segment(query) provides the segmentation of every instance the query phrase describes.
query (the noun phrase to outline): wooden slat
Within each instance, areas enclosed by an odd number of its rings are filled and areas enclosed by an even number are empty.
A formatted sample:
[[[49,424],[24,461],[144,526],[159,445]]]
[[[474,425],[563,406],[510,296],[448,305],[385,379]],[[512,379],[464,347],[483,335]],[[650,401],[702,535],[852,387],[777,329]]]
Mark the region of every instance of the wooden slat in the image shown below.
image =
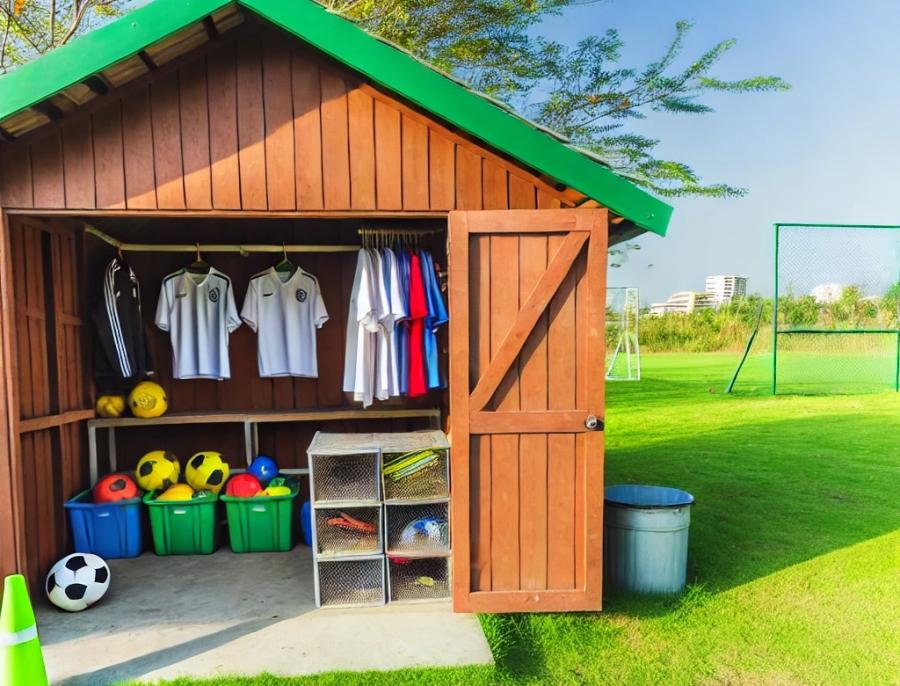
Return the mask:
[[[453,483],[451,512],[452,538],[454,547],[453,566],[453,588],[454,610],[462,612],[469,612],[469,597],[472,586],[472,547],[478,543],[470,533],[473,521],[469,516],[479,517],[480,513],[472,498],[470,448],[468,417],[470,335],[469,284],[470,265],[468,233],[465,224],[466,216],[461,214],[452,216],[449,224],[450,250],[448,285],[450,305],[453,315],[450,325],[450,403],[453,453],[451,478]]]
[[[376,178],[375,155],[374,108],[372,97],[357,88],[348,92],[348,116],[351,192],[351,208],[356,209],[374,209],[376,205]]]
[[[531,232],[558,233],[569,233],[573,231],[588,230],[584,212],[572,212],[563,209],[556,211],[547,211],[542,213],[540,224],[535,224],[527,210],[513,210],[487,213],[480,217],[478,223],[471,228],[471,233],[520,233],[525,230],[523,222],[527,222],[527,230]],[[600,213],[604,210],[594,210]]]
[[[178,76],[177,71],[151,83],[152,116],[154,163],[157,191],[157,200],[159,208],[180,210],[185,208],[184,169],[182,157]]]
[[[72,120],[62,131],[66,204],[70,208],[94,208],[95,202],[93,148],[93,139],[90,116]]]
[[[144,88],[125,98],[122,105],[123,125],[123,150],[125,170],[126,203],[129,209],[153,209],[157,207],[156,180],[154,170],[154,150],[149,89]]]
[[[117,418],[94,418],[88,424],[95,428],[115,428],[149,426],[242,423],[246,421],[265,423],[281,423],[406,418],[432,418],[440,415],[440,411],[433,408],[409,409],[411,408],[381,409],[338,408],[338,409],[275,411],[221,411],[205,413],[188,412],[164,415],[156,418],[121,417]]]
[[[94,113],[92,118],[94,170],[96,189],[96,203],[98,207],[120,209],[125,207],[125,191],[122,140],[121,103],[114,102],[106,107]]]
[[[402,157],[402,180],[403,202],[404,208],[410,210],[429,209],[428,150],[428,131],[427,126],[404,114],[401,118]]]
[[[483,206],[482,179],[482,159],[465,148],[458,146],[456,150],[456,208],[463,210],[481,210]]]
[[[439,134],[433,129],[429,129],[429,167],[430,205],[431,209],[443,209],[450,210],[455,207],[455,153],[456,147],[452,140]]]
[[[52,131],[32,144],[31,156],[32,163],[34,207],[52,208],[65,207],[64,177],[63,172],[61,142],[59,131]]]
[[[399,111],[380,100],[374,100],[375,147],[377,208],[384,210],[398,210],[402,208],[402,191],[401,124]]]
[[[212,209],[212,190],[210,170],[210,140],[207,80],[208,67],[206,59],[200,59],[183,67],[179,73],[180,128],[183,133],[182,140],[185,204],[188,209]]]
[[[291,63],[295,150],[296,202],[298,208],[313,210],[323,208],[321,116],[320,111],[321,95],[319,71],[317,65],[309,63],[303,56],[293,53]]]
[[[526,434],[571,433],[585,431],[586,414],[580,410],[562,411],[530,411],[475,411],[470,414],[470,431],[471,435],[488,434]],[[522,455],[541,456],[540,465],[544,472],[530,464],[523,470],[531,479],[544,480],[546,473],[546,449],[532,441],[527,441],[527,446],[522,448]],[[530,506],[543,510],[545,506],[536,501],[543,499],[542,493],[532,494],[527,501]]]
[[[208,62],[208,92],[209,138],[211,165],[212,203],[217,210],[241,210],[240,177],[238,154],[236,68],[235,45],[230,45],[210,55]]]
[[[265,126],[263,105],[262,56],[262,44],[256,36],[249,36],[239,42],[237,57],[238,129],[238,155],[240,172],[241,206],[245,209],[267,209],[267,188],[265,146]]]
[[[94,418],[96,414],[93,409],[87,409],[83,410],[73,410],[64,413],[31,418],[20,421],[18,428],[21,433],[35,432],[66,425]]]
[[[263,59],[265,118],[265,149],[268,208],[276,210],[295,209],[296,203],[294,162],[295,163],[293,120],[293,105],[291,91],[291,56],[289,50],[279,42],[266,46]]]
[[[560,590],[528,591],[491,592],[475,592],[470,595],[469,606],[471,612],[500,613],[522,612],[526,613],[543,612],[566,612],[576,609],[585,609],[585,592],[580,590]],[[598,597],[592,609],[597,611],[601,609]]]
[[[329,70],[320,70],[321,86],[321,104],[323,165],[324,206],[329,209],[350,208],[350,184],[347,85],[343,77]]]
[[[568,235],[561,247],[523,305],[510,325],[508,332],[502,340],[493,354],[490,366],[482,376],[471,396],[470,402],[473,410],[483,409],[495,392],[522,348],[523,344],[559,287],[582,248],[588,237],[586,233],[579,232]],[[511,257],[518,253],[518,241],[513,245],[508,239],[515,237],[495,236],[492,240],[492,251],[496,249],[494,241],[498,239],[507,239],[506,243],[501,244],[511,252],[505,253]]]
[[[21,144],[14,147],[0,157],[0,203],[7,209],[16,207],[27,208],[33,207],[33,193],[30,148]]]

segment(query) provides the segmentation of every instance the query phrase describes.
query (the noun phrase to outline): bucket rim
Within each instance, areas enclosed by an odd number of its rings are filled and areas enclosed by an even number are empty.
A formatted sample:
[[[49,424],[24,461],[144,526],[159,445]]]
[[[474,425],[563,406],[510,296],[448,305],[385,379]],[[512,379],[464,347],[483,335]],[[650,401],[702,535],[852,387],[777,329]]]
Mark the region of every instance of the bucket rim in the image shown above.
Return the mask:
[[[694,496],[688,492],[680,489],[667,486],[640,484],[618,484],[605,487],[604,501],[611,504],[641,509],[668,509],[693,505],[695,501]]]

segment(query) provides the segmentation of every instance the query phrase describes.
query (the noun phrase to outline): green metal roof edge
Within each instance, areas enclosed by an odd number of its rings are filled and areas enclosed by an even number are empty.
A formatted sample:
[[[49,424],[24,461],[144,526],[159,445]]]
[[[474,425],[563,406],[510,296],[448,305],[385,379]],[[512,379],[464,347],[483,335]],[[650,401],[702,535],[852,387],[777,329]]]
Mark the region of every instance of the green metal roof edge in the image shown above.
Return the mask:
[[[572,149],[401,51],[379,40],[348,20],[329,12],[313,0],[238,0],[238,3],[382,86],[449,122],[492,147],[596,200],[637,225],[664,236],[673,210],[670,206],[595,161]]]
[[[235,0],[155,0],[18,68],[0,78],[0,120],[36,104],[57,93],[118,62],[136,54],[148,46],[231,4]]]
[[[331,13],[313,0],[156,0],[0,78],[0,119],[20,111],[96,73],[228,5],[236,2],[373,81],[522,163],[581,192],[642,228],[664,236],[673,208],[602,165],[407,54],[373,36],[345,18]]]

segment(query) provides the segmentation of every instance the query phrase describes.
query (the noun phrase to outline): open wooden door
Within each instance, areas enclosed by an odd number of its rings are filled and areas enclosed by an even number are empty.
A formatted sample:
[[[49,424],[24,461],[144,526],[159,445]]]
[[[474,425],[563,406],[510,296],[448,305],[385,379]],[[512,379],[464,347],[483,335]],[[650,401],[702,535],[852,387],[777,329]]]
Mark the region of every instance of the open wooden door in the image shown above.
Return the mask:
[[[450,213],[450,383],[453,480],[454,610],[489,612],[600,610],[601,602],[602,547],[605,287],[608,217],[605,209],[458,211]]]

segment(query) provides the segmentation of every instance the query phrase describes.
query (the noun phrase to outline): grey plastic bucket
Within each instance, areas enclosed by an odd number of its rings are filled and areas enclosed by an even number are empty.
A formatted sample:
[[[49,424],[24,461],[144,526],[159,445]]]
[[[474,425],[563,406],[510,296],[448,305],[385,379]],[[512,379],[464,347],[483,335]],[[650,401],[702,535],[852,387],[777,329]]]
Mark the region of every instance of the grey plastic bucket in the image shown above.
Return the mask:
[[[694,499],[692,495],[682,490],[667,487],[643,485],[616,485],[605,488],[604,537],[604,574],[606,587],[639,593],[656,594],[679,593],[685,588],[690,517],[690,512]]]

